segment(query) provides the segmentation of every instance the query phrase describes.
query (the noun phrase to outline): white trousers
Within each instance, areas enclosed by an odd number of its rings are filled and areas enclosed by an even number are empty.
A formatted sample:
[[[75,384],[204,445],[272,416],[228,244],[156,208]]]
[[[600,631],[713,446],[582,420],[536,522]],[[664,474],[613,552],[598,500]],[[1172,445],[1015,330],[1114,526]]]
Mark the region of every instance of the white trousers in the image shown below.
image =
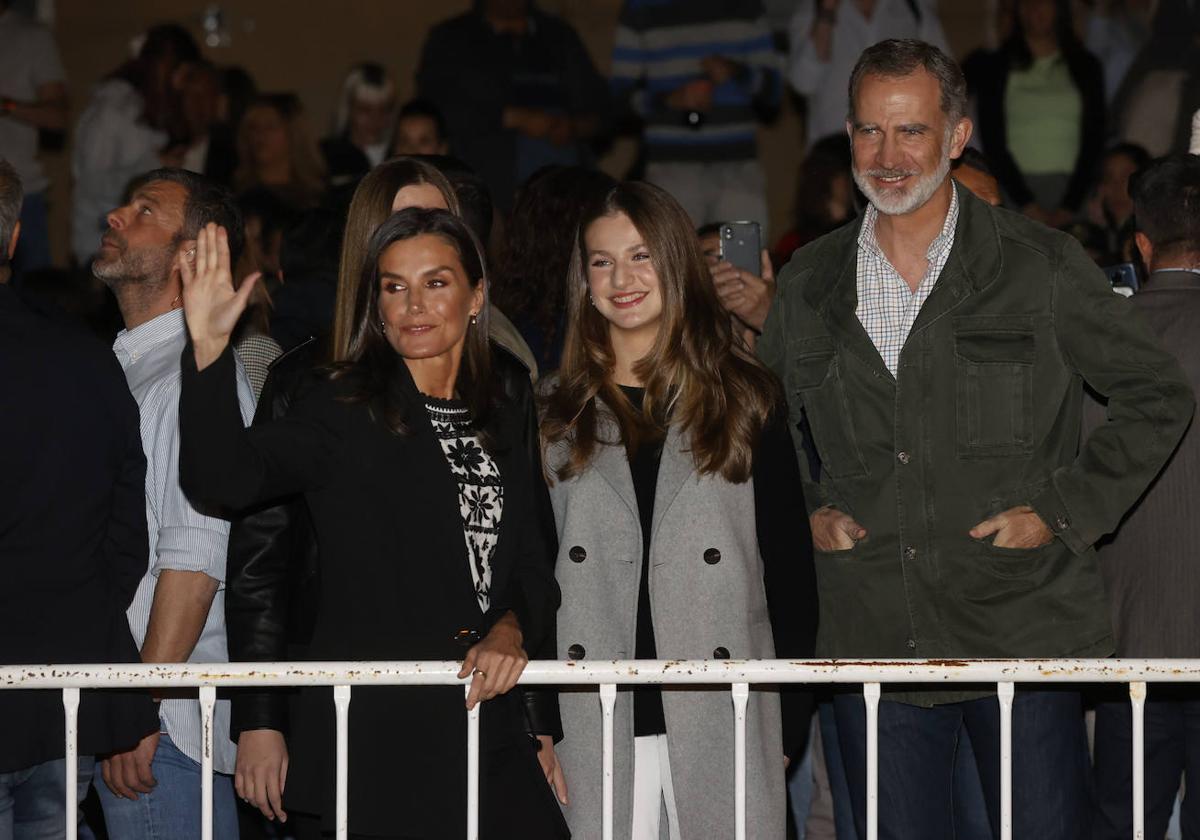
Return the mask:
[[[661,734],[634,738],[634,782],[632,810],[632,840],[660,840],[661,814],[666,812],[670,840],[680,840],[679,824],[668,754],[667,735]]]

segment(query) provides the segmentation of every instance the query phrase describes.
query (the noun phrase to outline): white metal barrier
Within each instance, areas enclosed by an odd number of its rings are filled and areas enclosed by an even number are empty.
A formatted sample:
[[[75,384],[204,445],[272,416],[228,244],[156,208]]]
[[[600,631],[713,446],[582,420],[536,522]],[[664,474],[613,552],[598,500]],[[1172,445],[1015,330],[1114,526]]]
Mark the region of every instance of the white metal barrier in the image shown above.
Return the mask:
[[[1144,840],[1144,707],[1148,682],[1200,682],[1200,660],[1047,659],[1043,660],[961,660],[689,661],[532,662],[522,674],[521,684],[598,685],[603,727],[603,838],[613,837],[613,714],[617,684],[730,685],[735,714],[735,827],[737,840],[746,838],[745,724],[749,685],[761,683],[863,683],[867,719],[867,840],[878,840],[878,710],[882,684],[929,683],[995,683],[1000,708],[1001,840],[1012,840],[1012,708],[1016,683],[1128,683],[1133,721],[1133,803],[1135,840]],[[65,714],[67,839],[76,840],[77,721],[80,688],[198,688],[205,738],[202,766],[202,839],[212,839],[212,756],[213,712],[217,687],[333,686],[337,737],[336,826],[338,840],[347,838],[348,724],[352,687],[394,685],[424,686],[460,684],[458,662],[305,662],[274,663],[0,666],[0,689],[61,689]],[[478,839],[479,707],[465,715],[468,737],[466,837]]]

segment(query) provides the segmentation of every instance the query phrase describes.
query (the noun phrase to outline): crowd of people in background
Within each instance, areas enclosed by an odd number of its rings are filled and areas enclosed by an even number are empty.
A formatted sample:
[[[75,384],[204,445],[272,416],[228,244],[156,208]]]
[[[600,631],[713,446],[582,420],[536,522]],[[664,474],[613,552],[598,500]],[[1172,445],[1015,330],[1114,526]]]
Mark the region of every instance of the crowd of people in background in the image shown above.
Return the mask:
[[[624,0],[605,79],[573,26],[529,0],[481,0],[427,32],[413,80],[396,78],[381,55],[346,68],[325,133],[294,91],[262,89],[244,68],[219,64],[180,23],[153,25],[92,89],[70,125],[64,65],[51,32],[0,0],[0,376],[14,408],[0,413],[0,663],[458,659],[484,712],[480,789],[484,838],[600,836],[600,720],[593,694],[517,687],[526,660],[1199,656],[1188,502],[1199,489],[1192,389],[1200,386],[1192,314],[1200,316],[1200,157],[1187,155],[1200,105],[1200,5],[1190,0],[999,0],[996,46],[953,58],[935,0],[798,0],[785,28],[772,28],[761,0]],[[886,696],[880,710],[880,837],[999,839],[998,719],[994,694],[918,688]],[[335,755],[327,689],[221,694],[213,748],[214,837],[320,839],[333,829]],[[726,694],[645,687],[621,693],[615,712],[615,836],[642,840],[732,837],[733,747]],[[754,691],[746,736],[749,837],[859,840],[867,835],[862,695],[791,689]],[[79,799],[97,803],[80,830],[119,839],[198,837],[202,734],[194,695],[86,694],[80,717]],[[1129,705],[1099,692],[1020,690],[1014,716],[1017,837],[1107,840],[1131,834]],[[350,735],[350,836],[436,839],[459,831],[466,798],[459,688],[356,690]],[[0,694],[0,839],[61,836],[65,768],[58,698],[5,691]],[[1182,777],[1200,764],[1199,696],[1188,687],[1150,697],[1147,836],[1200,831],[1200,797],[1177,800]],[[789,101],[802,115],[794,195],[784,227],[771,231],[759,134]],[[53,265],[47,178],[37,152],[67,136],[71,163],[69,265]],[[617,136],[638,142],[634,167],[617,179],[597,164]]]

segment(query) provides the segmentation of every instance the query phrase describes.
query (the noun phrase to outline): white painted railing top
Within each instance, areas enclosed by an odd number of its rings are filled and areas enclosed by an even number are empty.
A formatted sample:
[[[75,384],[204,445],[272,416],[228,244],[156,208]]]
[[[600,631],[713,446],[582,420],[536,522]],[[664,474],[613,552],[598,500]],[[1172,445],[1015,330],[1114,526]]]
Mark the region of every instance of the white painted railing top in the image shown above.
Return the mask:
[[[764,660],[738,661],[681,660],[530,663],[522,675],[521,684],[598,684],[603,727],[603,838],[613,837],[613,715],[617,684],[730,684],[735,726],[735,838],[745,840],[745,724],[749,685],[759,683],[863,683],[867,720],[867,840],[878,840],[878,709],[882,684],[925,683],[995,683],[1001,715],[1001,838],[1012,838],[1011,726],[1015,684],[1055,682],[1129,683],[1133,716],[1133,780],[1134,838],[1144,837],[1144,706],[1147,682],[1200,682],[1200,660],[1039,659],[1035,660],[830,660],[808,661]],[[66,814],[76,813],[77,721],[80,688],[198,688],[206,738],[202,764],[201,838],[212,839],[212,718],[217,687],[331,686],[337,721],[336,833],[339,840],[347,838],[348,718],[353,686],[461,684],[458,662],[297,662],[289,663],[254,663],[0,666],[0,689],[61,689],[66,723]],[[479,707],[465,715],[468,733],[466,837],[471,840],[478,838]],[[67,840],[77,840],[75,820],[67,819]]]

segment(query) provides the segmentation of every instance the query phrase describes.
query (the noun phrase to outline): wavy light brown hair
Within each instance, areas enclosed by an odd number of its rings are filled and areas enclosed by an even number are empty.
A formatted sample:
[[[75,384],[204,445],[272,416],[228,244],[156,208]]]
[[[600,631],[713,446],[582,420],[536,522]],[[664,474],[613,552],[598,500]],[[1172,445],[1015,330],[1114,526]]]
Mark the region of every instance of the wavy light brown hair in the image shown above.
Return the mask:
[[[343,236],[332,331],[332,358],[334,362],[348,360],[355,321],[354,297],[357,283],[370,240],[378,228],[393,214],[392,207],[396,194],[404,187],[422,184],[432,185],[441,193],[450,212],[457,216],[461,215],[461,208],[452,185],[440,171],[428,162],[408,157],[400,157],[377,166],[362,179],[353,195]]]
[[[585,471],[599,444],[616,444],[598,437],[602,411],[615,421],[628,452],[643,440],[659,437],[665,432],[663,418],[683,431],[700,474],[718,474],[732,483],[745,482],[751,474],[754,449],[762,430],[783,396],[774,376],[735,341],[730,320],[720,306],[689,217],[671,194],[645,182],[625,182],[610,188],[582,214],[568,275],[567,331],[557,386],[546,398],[542,428],[543,446],[567,441],[570,453],[553,476],[564,481]],[[589,301],[586,232],[594,220],[619,213],[628,216],[645,243],[658,278],[664,311],[652,350],[633,367],[645,388],[643,412],[637,412],[613,379],[615,359],[609,335],[609,323]]]

